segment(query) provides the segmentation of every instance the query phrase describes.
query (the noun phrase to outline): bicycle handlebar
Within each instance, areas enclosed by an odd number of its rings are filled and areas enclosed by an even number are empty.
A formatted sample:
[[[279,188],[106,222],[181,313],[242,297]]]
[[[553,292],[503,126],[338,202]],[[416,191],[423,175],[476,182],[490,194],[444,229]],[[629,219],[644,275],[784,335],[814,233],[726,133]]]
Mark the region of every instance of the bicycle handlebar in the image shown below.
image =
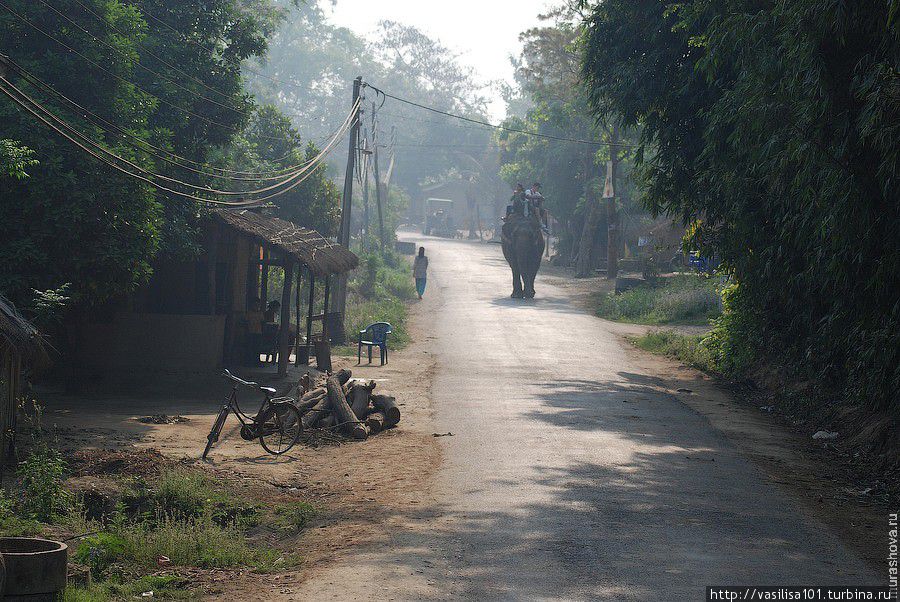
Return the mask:
[[[250,387],[259,387],[258,382],[246,381],[231,374],[229,370],[225,369],[223,375],[226,377],[239,384]]]

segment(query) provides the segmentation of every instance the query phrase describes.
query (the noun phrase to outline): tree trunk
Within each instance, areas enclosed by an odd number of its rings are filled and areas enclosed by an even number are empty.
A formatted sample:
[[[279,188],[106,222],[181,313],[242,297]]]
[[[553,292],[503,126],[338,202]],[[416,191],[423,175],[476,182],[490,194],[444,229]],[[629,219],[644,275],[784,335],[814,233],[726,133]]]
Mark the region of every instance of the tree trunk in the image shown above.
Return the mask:
[[[575,278],[583,278],[591,276],[593,270],[595,265],[593,250],[597,226],[600,218],[600,209],[599,204],[594,195],[592,187],[588,184],[586,192],[587,197],[586,210],[587,214],[584,223],[578,249]]]
[[[375,434],[384,429],[385,416],[380,412],[371,412],[366,418],[366,424],[371,434]]]
[[[350,387],[350,406],[356,416],[359,420],[363,420],[368,412],[369,408],[369,400],[371,393],[375,386],[375,381],[369,381],[367,382],[354,382]]]
[[[328,412],[329,402],[327,396],[320,400],[301,417],[301,422],[304,429],[309,429],[314,427],[321,422]]]
[[[329,377],[326,383],[329,405],[335,418],[337,424],[341,425],[343,432],[350,437],[357,439],[365,439],[367,436],[367,430],[363,424],[360,424],[355,414],[348,404],[344,395],[340,382],[334,377]]]
[[[371,395],[373,405],[378,411],[384,415],[384,428],[389,428],[394,426],[400,422],[400,411],[396,404],[396,400],[394,396],[380,395]]]

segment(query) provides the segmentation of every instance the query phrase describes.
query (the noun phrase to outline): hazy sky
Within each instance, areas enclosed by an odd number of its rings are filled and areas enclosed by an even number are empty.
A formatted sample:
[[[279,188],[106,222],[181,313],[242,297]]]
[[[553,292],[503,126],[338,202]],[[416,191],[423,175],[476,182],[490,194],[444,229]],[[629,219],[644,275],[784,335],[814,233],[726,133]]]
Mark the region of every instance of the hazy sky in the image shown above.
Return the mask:
[[[537,24],[537,15],[553,3],[545,0],[338,0],[332,9],[331,0],[322,0],[321,4],[336,25],[345,26],[363,35],[373,31],[380,20],[392,20],[414,26],[461,54],[459,61],[473,67],[483,80],[503,79],[512,82],[513,70],[508,55],[518,55],[521,47],[518,38],[519,33]],[[497,120],[503,116],[505,106],[498,98],[491,106],[492,117]]]

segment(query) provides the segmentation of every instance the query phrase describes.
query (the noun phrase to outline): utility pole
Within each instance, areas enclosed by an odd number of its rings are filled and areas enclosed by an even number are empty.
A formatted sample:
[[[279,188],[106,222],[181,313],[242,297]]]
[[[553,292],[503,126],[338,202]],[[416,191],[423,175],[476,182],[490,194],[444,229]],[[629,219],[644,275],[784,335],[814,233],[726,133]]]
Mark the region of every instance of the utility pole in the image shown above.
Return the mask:
[[[348,155],[343,192],[340,227],[338,237],[338,243],[349,249],[350,235],[350,224],[352,201],[352,190],[360,124],[358,103],[362,82],[362,77],[358,76],[353,83],[351,124]],[[342,343],[344,338],[343,322],[346,306],[347,273],[338,275],[331,291],[334,311],[338,313],[338,319],[341,327],[332,335],[336,343]]]
[[[378,159],[378,137],[377,132],[376,109],[375,103],[373,101],[372,108],[373,155],[373,164],[375,184],[376,201],[379,224],[379,231],[380,245],[383,252],[385,245],[385,237],[382,202],[382,186],[380,178]]]
[[[367,251],[367,244],[369,232],[369,161],[368,157],[369,151],[369,143],[368,132],[364,130],[363,137],[364,141],[363,152],[364,160],[363,171],[363,200],[364,208],[363,225],[361,231],[361,239],[360,243],[363,251]]]
[[[606,202],[606,208],[608,229],[607,252],[607,270],[606,275],[607,279],[616,279],[618,269],[618,250],[619,228],[615,193],[616,187],[616,174],[619,161],[618,154],[619,131],[617,125],[613,127],[610,148],[610,160],[607,167],[607,186],[605,186],[604,195]]]

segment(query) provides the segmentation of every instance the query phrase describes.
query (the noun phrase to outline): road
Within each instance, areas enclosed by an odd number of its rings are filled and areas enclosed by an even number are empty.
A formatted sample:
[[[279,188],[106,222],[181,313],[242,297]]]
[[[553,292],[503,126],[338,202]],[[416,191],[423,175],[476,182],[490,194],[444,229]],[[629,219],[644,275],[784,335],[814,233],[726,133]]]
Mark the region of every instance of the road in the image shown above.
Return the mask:
[[[683,403],[652,373],[636,367],[625,344],[609,325],[572,305],[565,292],[539,277],[535,301],[509,300],[511,281],[499,245],[422,238],[431,260],[425,312],[420,315],[430,336],[419,349],[436,355],[436,372],[433,387],[433,430],[442,435],[443,459],[426,507],[395,510],[390,532],[381,543],[316,574],[294,594],[300,599],[495,600],[499,599],[640,600],[701,600],[709,584],[875,584],[881,580],[835,536],[806,514],[702,415]]]

